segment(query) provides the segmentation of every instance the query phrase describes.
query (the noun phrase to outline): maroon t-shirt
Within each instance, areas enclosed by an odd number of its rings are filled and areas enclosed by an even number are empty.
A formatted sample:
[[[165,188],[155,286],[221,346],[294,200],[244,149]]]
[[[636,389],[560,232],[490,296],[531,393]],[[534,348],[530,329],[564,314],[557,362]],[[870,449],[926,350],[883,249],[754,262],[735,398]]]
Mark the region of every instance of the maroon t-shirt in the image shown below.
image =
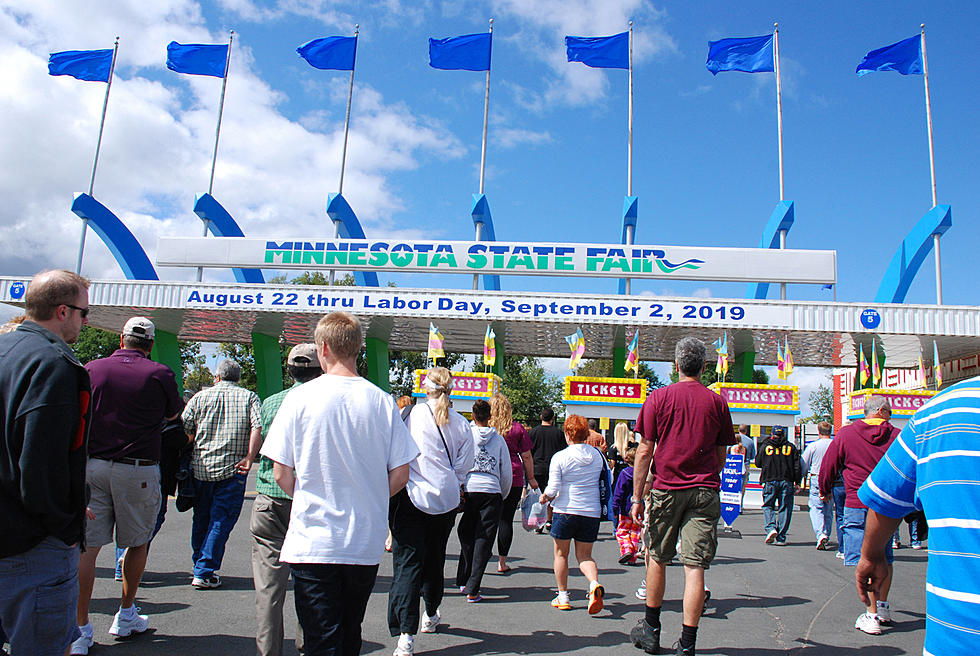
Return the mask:
[[[703,386],[699,381],[683,381],[652,391],[641,408],[635,428],[644,440],[658,442],[651,469],[654,474],[653,488],[664,490],[704,487],[720,488],[720,472],[722,464],[717,457],[717,447],[735,444],[736,440],[730,412],[726,402],[722,397]]]
[[[511,428],[504,436],[510,452],[513,475],[512,483],[512,487],[523,487],[524,483],[524,469],[523,462],[520,457],[520,454],[531,450],[532,444],[528,433],[526,429],[520,422],[514,421]]]
[[[161,452],[161,434],[164,419],[178,414],[183,406],[172,370],[165,365],[152,361],[139,350],[118,349],[111,356],[89,362],[85,367],[90,374],[92,385],[90,431],[88,446],[89,456],[103,459],[134,458],[159,461]]]

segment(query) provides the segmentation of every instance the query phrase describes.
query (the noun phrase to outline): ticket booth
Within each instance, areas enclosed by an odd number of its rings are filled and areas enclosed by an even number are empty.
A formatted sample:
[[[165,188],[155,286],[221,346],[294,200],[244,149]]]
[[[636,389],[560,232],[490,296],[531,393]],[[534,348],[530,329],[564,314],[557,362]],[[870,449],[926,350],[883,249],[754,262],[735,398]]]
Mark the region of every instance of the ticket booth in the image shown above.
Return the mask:
[[[648,381],[643,378],[618,378],[569,376],[564,379],[563,394],[563,401],[566,407],[566,415],[577,414],[587,417],[635,421],[647,394]]]
[[[892,414],[889,422],[900,429],[904,427],[915,412],[929,401],[938,392],[931,390],[868,389],[852,391],[849,395],[849,404],[847,416],[847,420],[851,422],[864,417],[864,403],[868,396],[879,395],[886,397],[891,405]]]
[[[454,387],[450,395],[452,408],[460,413],[470,417],[474,401],[482,399],[489,401],[490,397],[499,391],[502,378],[492,373],[468,372],[452,372]],[[426,395],[422,385],[426,375],[426,370],[420,369],[414,371],[413,392],[412,397],[424,399]]]
[[[794,440],[796,417],[800,414],[798,387],[787,385],[771,385],[721,382],[712,384],[708,387],[720,395],[727,401],[736,430],[739,424],[747,424],[751,427],[750,434],[756,442],[757,451],[760,444],[771,435],[772,427],[778,425],[785,427],[790,440]],[[762,487],[759,482],[760,471],[750,462],[750,475],[744,498],[744,508],[762,508]]]

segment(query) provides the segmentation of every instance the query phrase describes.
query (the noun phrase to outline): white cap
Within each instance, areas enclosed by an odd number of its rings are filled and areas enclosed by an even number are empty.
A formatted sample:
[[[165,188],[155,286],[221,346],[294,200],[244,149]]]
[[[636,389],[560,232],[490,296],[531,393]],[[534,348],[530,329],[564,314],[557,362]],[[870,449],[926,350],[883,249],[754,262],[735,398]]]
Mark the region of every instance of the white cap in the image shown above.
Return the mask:
[[[154,340],[155,336],[155,326],[151,320],[145,317],[132,317],[126,323],[122,331],[122,335]]]

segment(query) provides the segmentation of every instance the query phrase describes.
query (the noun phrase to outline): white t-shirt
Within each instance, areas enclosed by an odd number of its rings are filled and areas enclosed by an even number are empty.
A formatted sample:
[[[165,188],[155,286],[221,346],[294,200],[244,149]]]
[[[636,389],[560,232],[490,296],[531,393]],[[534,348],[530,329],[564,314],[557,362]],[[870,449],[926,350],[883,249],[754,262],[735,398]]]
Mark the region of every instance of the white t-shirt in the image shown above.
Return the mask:
[[[293,563],[376,565],[381,561],[386,536],[389,495],[388,472],[413,460],[419,453],[391,397],[366,379],[325,374],[295,389],[284,399],[261,450],[262,455],[295,470],[296,481],[289,525],[280,556],[280,561]]]
[[[553,497],[552,506],[555,512],[596,518],[600,517],[599,477],[603,467],[603,456],[597,448],[581,443],[571,445],[555,454],[552,459],[549,470],[549,481],[545,492],[549,497]]]
[[[467,420],[453,409],[449,410],[449,423],[438,428],[428,402],[417,404],[405,421],[421,454],[410,464],[410,475],[406,490],[412,502],[419,510],[434,515],[446,513],[458,507],[460,500],[460,489],[473,465],[474,457],[474,445]]]

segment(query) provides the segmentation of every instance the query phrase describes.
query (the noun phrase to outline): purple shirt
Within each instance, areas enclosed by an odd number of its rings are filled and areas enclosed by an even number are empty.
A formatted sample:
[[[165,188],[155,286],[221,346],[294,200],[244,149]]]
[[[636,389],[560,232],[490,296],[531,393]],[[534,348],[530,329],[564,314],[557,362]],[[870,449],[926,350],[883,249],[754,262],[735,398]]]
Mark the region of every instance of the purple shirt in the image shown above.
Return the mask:
[[[150,360],[142,351],[130,349],[118,349],[109,357],[92,361],[85,365],[92,381],[91,412],[91,429],[88,447],[89,456],[104,459],[135,458],[159,461],[161,452],[161,433],[164,419],[178,414],[183,405],[178,393],[174,374],[168,366]]]
[[[519,454],[532,450],[532,445],[529,434],[525,428],[520,422],[514,421],[510,430],[504,435],[510,454],[513,474],[512,479],[512,487],[524,487],[524,466]],[[507,492],[506,490],[503,495],[506,496]]]

